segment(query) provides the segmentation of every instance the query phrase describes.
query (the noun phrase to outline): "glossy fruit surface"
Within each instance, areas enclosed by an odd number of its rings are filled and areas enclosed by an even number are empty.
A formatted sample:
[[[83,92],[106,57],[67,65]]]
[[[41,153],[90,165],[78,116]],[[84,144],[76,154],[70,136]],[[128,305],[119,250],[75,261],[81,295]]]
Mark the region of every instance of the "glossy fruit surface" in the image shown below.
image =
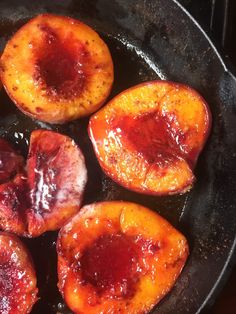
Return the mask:
[[[63,123],[88,115],[96,110],[103,104],[110,92],[113,81],[113,65],[110,53],[106,45],[96,32],[89,27],[78,20],[66,17],[49,14],[42,14],[32,19],[15,33],[15,35],[8,42],[1,58],[1,75],[2,81],[9,95],[21,111],[30,116],[50,123]]]
[[[184,265],[188,255],[188,245],[184,236],[159,215],[144,207],[133,203],[117,201],[104,202],[87,205],[60,230],[57,243],[58,263],[59,289],[68,305],[74,313],[103,314],[128,313],[148,313],[165,295],[172,288]]]
[[[89,127],[89,134],[99,161],[102,168],[111,178],[127,188],[139,192],[149,194],[170,194],[183,193],[191,188],[194,181],[193,169],[206,140],[211,126],[211,116],[207,104],[199,94],[188,86],[166,81],[153,81],[140,84],[129,89],[116,96],[103,108],[91,117]]]
[[[87,178],[87,173],[83,156],[80,150],[73,140],[66,136],[55,132],[43,130],[37,130],[32,132],[30,140],[30,146],[27,160],[26,169],[22,169],[12,178],[0,185],[0,225],[3,230],[10,231],[17,234],[25,236],[34,237],[39,235],[48,230],[55,230],[59,228],[73,215],[79,210]],[[8,163],[7,161],[3,168],[7,167]]]

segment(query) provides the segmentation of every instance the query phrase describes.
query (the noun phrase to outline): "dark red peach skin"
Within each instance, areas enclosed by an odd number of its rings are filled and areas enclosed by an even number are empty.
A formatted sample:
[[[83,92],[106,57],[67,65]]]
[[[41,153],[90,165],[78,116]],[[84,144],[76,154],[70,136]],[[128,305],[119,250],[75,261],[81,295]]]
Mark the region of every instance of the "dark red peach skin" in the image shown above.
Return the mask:
[[[104,107],[94,114],[90,119],[88,130],[96,155],[101,166],[105,173],[118,183],[129,189],[140,193],[156,195],[168,195],[187,192],[192,186],[195,179],[193,172],[199,155],[203,148],[208,137],[211,127],[211,113],[205,100],[193,89],[185,85],[167,81],[154,81],[143,83],[130,88],[116,96]]]
[[[30,237],[34,237],[38,236],[46,231],[59,229],[70,217],[77,213],[81,205],[84,190],[87,179],[87,173],[84,158],[79,148],[72,139],[66,136],[55,132],[44,130],[37,130],[32,132],[30,140],[30,146],[25,170],[21,169],[13,178],[9,178],[7,182],[0,184],[0,226],[3,230],[12,232],[22,236]]]
[[[11,234],[0,232],[0,313],[9,314],[26,314],[30,313],[33,306],[37,300],[37,294],[38,290],[36,285],[37,283],[36,276],[33,263],[30,255],[26,248],[17,237]]]
[[[170,291],[184,266],[188,255],[188,245],[184,236],[175,229],[165,220],[157,214],[140,205],[128,202],[114,201],[87,205],[60,230],[57,243],[59,289],[67,304],[74,313],[98,314],[97,313],[111,314],[122,313],[143,314],[147,313]]]
[[[7,141],[3,139],[0,139],[0,183],[3,183],[13,176],[23,168],[24,161],[23,157],[19,155]]]
[[[0,75],[4,86],[8,94],[20,110],[33,118],[52,123],[64,123],[90,114],[103,105],[111,90],[114,76],[113,71],[113,62],[108,48],[104,42],[95,31],[88,26],[77,20],[67,17],[50,14],[42,14],[32,19],[17,31],[7,44],[1,57],[0,66]]]

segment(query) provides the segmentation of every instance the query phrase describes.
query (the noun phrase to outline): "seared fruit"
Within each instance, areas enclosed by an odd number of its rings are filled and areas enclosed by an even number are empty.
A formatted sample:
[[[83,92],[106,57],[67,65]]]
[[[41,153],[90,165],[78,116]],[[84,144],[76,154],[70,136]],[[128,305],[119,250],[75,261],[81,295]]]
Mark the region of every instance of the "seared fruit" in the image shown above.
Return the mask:
[[[149,194],[170,194],[183,193],[190,189],[194,181],[193,169],[207,138],[211,124],[211,116],[207,104],[199,94],[188,86],[166,81],[155,81],[144,83],[133,87],[125,91],[114,98],[90,119],[89,128],[89,134],[102,169],[113,179],[127,188],[139,192]]]
[[[26,314],[30,312],[34,304],[37,300],[37,294],[38,290],[36,286],[36,276],[31,258],[25,247],[16,236],[6,233],[0,232],[0,313],[5,314]]]
[[[32,132],[29,151],[26,168],[26,172],[19,172],[12,180],[0,185],[0,227],[6,231],[10,231],[23,236],[35,237],[48,230],[55,230],[59,228],[73,215],[79,210],[81,204],[83,193],[87,179],[87,173],[82,153],[73,140],[68,137],[61,134],[50,131],[42,130]]]
[[[44,14],[36,17],[31,20],[20,29],[11,39],[7,44],[1,58],[1,65],[0,70],[2,81],[9,95],[16,104],[20,110],[34,118],[52,123],[62,123],[88,115],[96,110],[103,104],[110,92],[113,81],[113,65],[110,53],[107,46],[97,33],[88,26],[79,21],[68,17],[58,16],[50,14]]]
[[[75,313],[98,314],[96,313],[113,314],[121,313],[143,314],[149,312],[164,296],[172,288],[184,265],[188,255],[188,245],[185,237],[160,216],[145,207],[132,203],[118,201],[98,203],[86,206],[60,230],[57,242],[59,289],[69,307]]]

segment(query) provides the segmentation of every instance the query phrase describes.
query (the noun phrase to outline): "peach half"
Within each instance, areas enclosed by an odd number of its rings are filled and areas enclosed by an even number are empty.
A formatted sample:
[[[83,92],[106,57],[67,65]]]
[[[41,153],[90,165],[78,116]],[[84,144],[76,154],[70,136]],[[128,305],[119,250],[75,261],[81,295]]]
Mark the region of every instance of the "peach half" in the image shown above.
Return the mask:
[[[195,178],[193,172],[198,157],[207,139],[211,125],[211,116],[208,106],[202,97],[190,87],[176,83],[165,81],[153,81],[140,84],[125,91],[114,98],[104,107],[91,117],[89,125],[89,135],[99,162],[105,173],[120,184],[129,189],[140,193],[161,195],[183,193],[189,190],[192,186]]]
[[[87,179],[87,171],[85,165],[84,158],[79,148],[72,139],[66,136],[55,132],[43,130],[37,130],[32,132],[30,140],[30,146],[27,160],[26,169],[22,168],[16,173],[14,177],[9,177],[4,183],[0,184],[0,228],[6,231],[12,232],[22,236],[30,237],[34,237],[38,236],[46,231],[59,229],[66,221],[78,211],[81,205],[84,190]],[[9,162],[7,160],[3,168],[8,166]]]
[[[0,76],[7,92],[20,110],[31,117],[51,123],[64,123],[90,114],[95,111],[103,104],[110,92],[113,81],[113,62],[108,47],[95,31],[78,20],[67,17],[48,14],[42,14],[32,19],[16,32],[7,44],[1,57]]]
[[[17,237],[8,233],[0,232],[0,313],[5,314],[26,314],[30,313],[33,306],[37,299],[37,294],[38,290],[36,286],[37,282],[34,266],[30,255],[25,247]]]
[[[67,304],[73,312],[77,314],[81,313],[92,314],[102,313],[107,314],[125,313],[140,314],[148,313],[172,288],[184,265],[188,255],[188,245],[185,237],[160,216],[156,213],[142,206],[133,203],[117,201],[87,205],[60,230],[57,243],[59,289]]]

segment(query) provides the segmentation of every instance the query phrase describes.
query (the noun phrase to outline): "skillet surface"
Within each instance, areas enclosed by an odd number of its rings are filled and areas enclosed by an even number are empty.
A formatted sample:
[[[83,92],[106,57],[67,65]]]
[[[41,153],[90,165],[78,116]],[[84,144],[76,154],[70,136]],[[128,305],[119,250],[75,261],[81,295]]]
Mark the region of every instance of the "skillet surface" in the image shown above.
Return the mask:
[[[197,89],[209,103],[213,117],[212,132],[206,147],[198,162],[196,172],[197,182],[190,193],[181,196],[159,197],[145,196],[130,192],[118,186],[103,174],[97,162],[87,135],[87,118],[61,126],[57,125],[52,126],[38,121],[34,121],[20,113],[2,90],[0,94],[0,135],[8,139],[26,155],[29,136],[32,130],[39,128],[52,129],[71,136],[80,146],[85,154],[89,175],[89,182],[85,193],[84,205],[95,201],[117,199],[128,200],[143,204],[157,211],[185,234],[190,243],[191,253],[183,273],[172,291],[152,313],[170,314],[199,313],[206,303],[215,296],[217,288],[232,258],[236,231],[236,217],[234,192],[236,184],[236,172],[234,168],[236,156],[236,133],[235,128],[236,116],[236,80],[226,68],[217,52],[202,31],[175,0],[112,0],[65,0],[61,1],[51,0],[32,1],[28,0],[0,0],[0,48],[3,49],[8,38],[32,16],[45,12],[51,12],[78,18],[95,28],[107,42],[113,57],[115,68],[115,82],[111,97],[123,90],[137,83],[158,78],[178,81],[189,85]],[[33,240],[25,239],[24,241],[33,255],[37,271],[40,300],[35,306],[32,313],[69,313],[57,291],[56,258],[55,244],[57,233],[51,232]]]

